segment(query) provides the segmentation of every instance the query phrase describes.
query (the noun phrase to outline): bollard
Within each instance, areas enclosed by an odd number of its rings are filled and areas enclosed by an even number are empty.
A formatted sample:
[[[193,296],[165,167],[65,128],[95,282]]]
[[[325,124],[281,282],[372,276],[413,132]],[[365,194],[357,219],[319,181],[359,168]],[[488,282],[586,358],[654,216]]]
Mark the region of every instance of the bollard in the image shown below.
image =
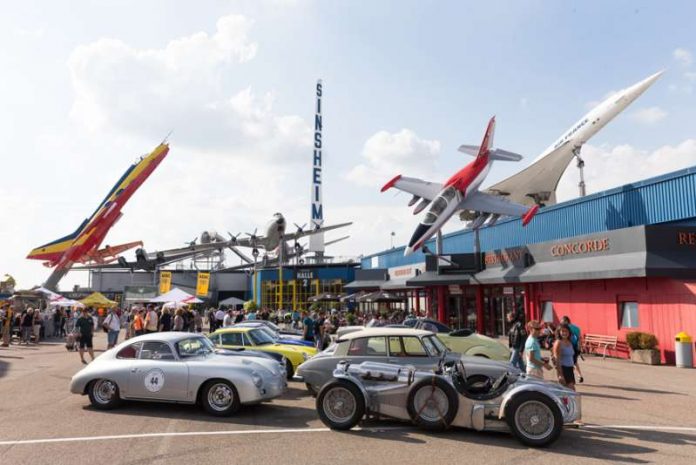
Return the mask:
[[[676,366],[683,368],[693,368],[692,343],[692,338],[686,332],[682,331],[675,336],[675,350]]]

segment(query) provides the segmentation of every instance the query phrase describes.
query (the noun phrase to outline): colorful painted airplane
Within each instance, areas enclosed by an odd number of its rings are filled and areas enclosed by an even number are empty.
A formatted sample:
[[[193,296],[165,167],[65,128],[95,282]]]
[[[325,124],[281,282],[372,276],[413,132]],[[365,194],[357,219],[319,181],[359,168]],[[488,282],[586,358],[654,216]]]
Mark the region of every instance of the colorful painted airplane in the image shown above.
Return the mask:
[[[91,216],[87,219],[71,234],[33,249],[26,258],[46,261],[44,265],[55,269],[46,282],[43,287],[55,290],[58,283],[75,263],[87,264],[92,263],[108,263],[116,260],[118,254],[138,245],[142,246],[142,242],[134,242],[98,249],[110,229],[122,215],[121,210],[135,192],[145,181],[167,155],[169,150],[168,144],[164,141],[150,153],[129,167],[100,204]]]
[[[489,173],[494,160],[511,161],[518,161],[522,159],[521,155],[504,150],[492,148],[496,117],[492,117],[489,122],[481,146],[461,145],[459,151],[475,156],[475,160],[460,170],[443,184],[425,181],[398,175],[383,186],[381,190],[383,192],[393,187],[414,195],[408,206],[412,206],[421,200],[414,210],[414,214],[421,212],[428,204],[432,203],[422,222],[418,225],[405,250],[405,255],[409,255],[423,246],[427,240],[437,233],[456,212],[462,210],[472,210],[497,215],[522,217],[522,225],[526,227],[539,209],[538,205],[528,207],[507,201],[499,197],[479,191],[479,187]]]

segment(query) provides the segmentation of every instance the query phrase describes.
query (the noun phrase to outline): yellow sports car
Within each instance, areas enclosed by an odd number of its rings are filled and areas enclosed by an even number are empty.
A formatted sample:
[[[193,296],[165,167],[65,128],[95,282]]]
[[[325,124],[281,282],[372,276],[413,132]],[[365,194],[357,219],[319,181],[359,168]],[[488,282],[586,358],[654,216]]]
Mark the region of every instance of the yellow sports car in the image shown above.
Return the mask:
[[[288,379],[292,378],[293,375],[298,366],[318,352],[316,348],[307,346],[278,343],[262,328],[256,327],[230,327],[226,328],[221,328],[208,336],[211,341],[218,347],[226,349],[238,349],[242,348],[267,353],[285,362]]]

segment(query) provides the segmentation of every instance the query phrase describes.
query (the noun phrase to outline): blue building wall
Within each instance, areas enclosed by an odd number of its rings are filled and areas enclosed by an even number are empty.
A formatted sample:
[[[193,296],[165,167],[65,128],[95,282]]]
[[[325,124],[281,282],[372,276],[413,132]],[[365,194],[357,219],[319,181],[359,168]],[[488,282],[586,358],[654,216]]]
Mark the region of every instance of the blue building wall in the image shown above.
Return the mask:
[[[506,248],[640,225],[647,225],[667,222],[696,221],[696,166],[664,175],[543,208],[528,226],[523,228],[520,219],[506,219],[490,227],[483,227],[479,233],[481,250],[485,251]],[[404,246],[363,257],[362,268],[385,268],[423,262],[424,254],[416,253],[408,257],[403,256]],[[461,253],[472,252],[474,247],[474,233],[467,229],[444,235],[443,253]],[[434,239],[426,244],[434,251]],[[377,263],[373,267],[373,257],[377,257]]]

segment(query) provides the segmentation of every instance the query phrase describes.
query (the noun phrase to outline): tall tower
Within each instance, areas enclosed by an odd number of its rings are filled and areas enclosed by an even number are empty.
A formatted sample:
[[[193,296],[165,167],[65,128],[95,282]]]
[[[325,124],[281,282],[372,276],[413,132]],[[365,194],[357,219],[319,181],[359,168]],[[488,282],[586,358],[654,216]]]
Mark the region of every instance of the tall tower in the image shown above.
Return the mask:
[[[323,149],[322,142],[322,82],[320,78],[316,85],[316,103],[314,125],[313,154],[311,192],[311,217],[310,224],[313,229],[320,228],[323,224],[322,183],[322,153]],[[324,240],[324,233],[309,236],[309,252],[315,252],[316,257],[322,257],[325,249]]]

